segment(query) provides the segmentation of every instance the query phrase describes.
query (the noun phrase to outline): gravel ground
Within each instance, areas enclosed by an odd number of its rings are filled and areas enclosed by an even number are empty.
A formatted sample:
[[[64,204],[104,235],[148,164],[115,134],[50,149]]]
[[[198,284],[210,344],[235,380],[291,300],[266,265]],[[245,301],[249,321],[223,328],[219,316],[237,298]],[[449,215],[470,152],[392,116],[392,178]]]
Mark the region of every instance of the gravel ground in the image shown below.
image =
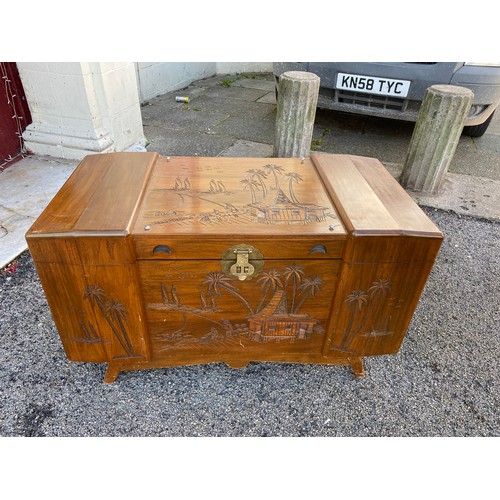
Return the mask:
[[[67,362],[29,253],[21,254],[15,272],[0,276],[0,435],[7,436],[500,436],[499,318],[500,256],[500,224],[426,208],[426,213],[445,232],[445,240],[401,349],[397,355],[365,358],[366,379],[355,379],[348,367],[260,363],[253,363],[241,370],[234,370],[223,364],[216,364],[121,373],[115,385],[103,385],[104,365]]]

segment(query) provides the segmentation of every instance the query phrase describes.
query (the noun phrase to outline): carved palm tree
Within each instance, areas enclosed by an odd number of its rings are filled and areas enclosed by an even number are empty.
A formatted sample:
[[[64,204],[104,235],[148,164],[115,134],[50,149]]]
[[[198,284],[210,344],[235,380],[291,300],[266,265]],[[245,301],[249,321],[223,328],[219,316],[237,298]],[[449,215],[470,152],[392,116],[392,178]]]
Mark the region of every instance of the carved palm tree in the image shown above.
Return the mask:
[[[119,302],[115,300],[111,300],[105,303],[105,308],[107,315],[108,321],[114,330],[112,323],[116,322],[119,328],[118,333],[116,332],[118,339],[128,355],[131,356],[136,355],[133,348],[126,330],[124,323],[127,312],[124,307],[124,305]]]
[[[371,287],[367,290],[368,294],[366,294],[361,290],[354,292],[347,298],[345,302],[348,302],[349,298],[355,293],[359,294],[354,299],[358,307],[358,313],[364,305],[367,305],[360,323],[356,329],[351,331],[352,325],[354,318],[354,313],[355,309],[351,312],[351,316],[349,325],[344,337],[342,345],[344,348],[348,348],[358,333],[360,333],[368,320],[373,316],[373,311],[376,305],[380,303],[387,295],[391,287],[391,281],[388,279],[380,279],[373,282]]]
[[[160,288],[161,288],[161,292],[162,300],[163,304],[169,304],[169,298],[168,291],[164,283],[161,283]]]
[[[88,299],[92,307],[97,306],[106,320],[110,323],[105,307],[105,305],[107,298],[103,290],[99,286],[95,285],[87,285],[84,291],[84,300]],[[110,325],[113,331],[120,341],[120,335],[116,330],[112,322]]]
[[[233,295],[243,302],[251,314],[255,314],[251,306],[245,298],[239,294],[236,287],[232,283],[232,279],[228,277],[224,274],[220,272],[212,272],[207,275],[205,280],[201,283],[204,285],[207,285],[207,290],[209,294],[213,296],[221,297],[221,290],[225,290]]]
[[[364,306],[367,305],[369,296],[361,288],[352,292],[344,301],[351,310],[351,314],[349,320],[349,322],[341,342],[341,348],[346,348],[347,345],[349,345],[354,337],[351,333],[354,318],[357,312],[361,311]]]
[[[136,355],[132,347],[123,322],[126,312],[122,304],[116,301],[108,301],[104,292],[98,285],[88,285],[84,291],[84,299],[88,299],[92,306],[98,305],[97,306],[112,330],[115,336],[129,357]],[[118,322],[118,327],[114,324],[114,320]],[[118,310],[121,312],[114,312]]]
[[[283,286],[281,279],[281,275],[278,270],[274,269],[270,270],[262,273],[257,282],[262,284],[261,287],[265,292],[257,308],[257,312],[263,308],[266,299],[270,290],[274,292],[279,288]]]
[[[179,297],[175,285],[172,285],[171,289],[171,293],[172,299],[175,305],[179,306],[181,305]]]
[[[302,306],[306,299],[310,297],[315,298],[317,293],[319,292],[323,284],[322,279],[317,276],[310,276],[312,277],[305,278],[298,288],[300,292],[303,297],[299,304],[296,308],[294,312],[297,313]]]
[[[240,183],[244,184],[244,189],[249,188],[251,192],[252,199],[252,203],[256,203],[256,198],[255,191],[256,187],[258,188],[259,184],[256,180],[249,178],[247,178],[240,181],[242,182]]]
[[[370,317],[370,315],[373,316],[373,310],[376,305],[384,301],[388,294],[391,288],[391,281],[388,279],[380,279],[373,282],[372,285],[368,290],[370,297],[369,303],[362,322],[357,331],[357,333],[362,329],[366,322]]]
[[[297,183],[303,180],[303,178],[298,174],[294,172],[290,172],[285,174],[285,177],[287,177],[289,181],[289,191],[291,199],[293,202],[298,204],[300,203],[296,197],[294,192],[293,189],[293,182]]]
[[[375,298],[379,296],[385,297],[390,289],[391,287],[391,280],[387,279],[380,279],[373,282],[371,287],[368,290],[368,294],[369,292],[371,298]]]
[[[284,278],[285,276],[285,286],[287,286],[291,280],[293,286],[292,293],[292,301],[290,311],[292,313],[294,313],[295,302],[296,300],[297,287],[302,281],[303,277],[305,274],[304,267],[294,264],[285,267]]]
[[[208,309],[208,306],[206,298],[205,299],[205,295],[202,290],[200,293],[200,297],[201,309],[204,310]]]
[[[264,200],[267,194],[267,189],[266,185],[264,181],[267,177],[267,174],[261,169],[251,169],[246,171],[249,173],[251,179],[257,179],[261,186],[263,195],[262,197]]]
[[[355,308],[359,311],[362,309],[363,305],[366,305],[368,301],[368,296],[363,289],[359,289],[354,291],[348,296],[344,302],[351,308]]]
[[[92,306],[97,305],[104,314],[103,306],[106,298],[104,291],[100,287],[96,285],[87,285],[84,291],[84,299],[88,299],[91,305]]]
[[[284,168],[280,166],[272,164],[268,164],[264,167],[268,172],[273,174],[275,179],[275,185],[277,192],[279,189],[279,183],[278,174],[282,174],[284,172]]]

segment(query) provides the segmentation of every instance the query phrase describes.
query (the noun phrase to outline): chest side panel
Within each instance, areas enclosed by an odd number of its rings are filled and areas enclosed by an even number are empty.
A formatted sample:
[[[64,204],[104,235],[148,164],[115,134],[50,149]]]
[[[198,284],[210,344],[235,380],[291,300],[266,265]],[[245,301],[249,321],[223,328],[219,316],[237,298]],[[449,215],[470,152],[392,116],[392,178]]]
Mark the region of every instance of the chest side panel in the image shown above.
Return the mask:
[[[323,351],[325,355],[343,353],[361,356],[365,355],[394,353],[399,349],[439,250],[443,235],[381,164],[378,160],[344,155],[325,155],[314,159],[349,232],[343,255],[343,263],[332,311],[332,319]]]
[[[410,262],[406,263],[366,263],[344,264],[339,281],[338,289],[332,309],[332,319],[324,350],[325,354],[336,355],[340,353],[363,356],[370,355],[390,354],[398,351],[405,335],[432,267],[433,262]]]
[[[65,351],[69,359],[74,361],[109,362],[114,360],[131,361],[146,360],[150,354],[140,293],[139,279],[135,262],[130,256],[131,244],[124,238],[61,238],[36,238],[31,240],[30,248],[44,292]]]
[[[147,333],[145,327],[135,255],[130,230],[157,155],[153,154],[114,153],[103,155],[92,155],[85,158],[27,233],[26,238],[60,336],[69,359],[77,361],[111,361],[117,359],[146,359],[148,355]]]

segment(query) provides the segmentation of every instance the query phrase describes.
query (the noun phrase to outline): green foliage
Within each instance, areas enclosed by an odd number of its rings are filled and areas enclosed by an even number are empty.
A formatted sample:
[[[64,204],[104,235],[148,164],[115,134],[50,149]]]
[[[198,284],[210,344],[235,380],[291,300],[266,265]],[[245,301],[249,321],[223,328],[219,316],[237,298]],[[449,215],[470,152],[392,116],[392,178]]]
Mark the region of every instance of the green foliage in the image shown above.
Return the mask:
[[[311,146],[311,150],[314,151],[318,151],[320,148],[324,138],[331,131],[327,128],[324,128],[320,136],[312,141]]]
[[[228,88],[231,87],[235,80],[229,79],[224,79],[220,81],[219,84]]]
[[[228,88],[232,86],[235,81],[242,79],[257,79],[256,75],[237,75],[233,78],[226,78],[220,81],[219,80],[219,84]]]

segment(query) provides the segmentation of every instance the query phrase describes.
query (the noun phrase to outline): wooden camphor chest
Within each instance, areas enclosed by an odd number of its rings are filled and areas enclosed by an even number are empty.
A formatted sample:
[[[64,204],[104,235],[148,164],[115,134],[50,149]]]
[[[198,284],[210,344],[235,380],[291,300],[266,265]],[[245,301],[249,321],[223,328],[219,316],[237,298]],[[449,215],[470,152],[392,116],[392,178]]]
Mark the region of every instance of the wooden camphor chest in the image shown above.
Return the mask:
[[[358,377],[364,375],[362,356],[397,353],[444,237],[377,159],[344,155],[314,155],[306,159],[162,157],[154,153],[113,153],[86,157],[25,235],[67,356],[70,360],[109,363],[105,381],[113,382],[120,371],[222,361],[233,367],[242,367],[252,361],[319,363],[350,365]]]

